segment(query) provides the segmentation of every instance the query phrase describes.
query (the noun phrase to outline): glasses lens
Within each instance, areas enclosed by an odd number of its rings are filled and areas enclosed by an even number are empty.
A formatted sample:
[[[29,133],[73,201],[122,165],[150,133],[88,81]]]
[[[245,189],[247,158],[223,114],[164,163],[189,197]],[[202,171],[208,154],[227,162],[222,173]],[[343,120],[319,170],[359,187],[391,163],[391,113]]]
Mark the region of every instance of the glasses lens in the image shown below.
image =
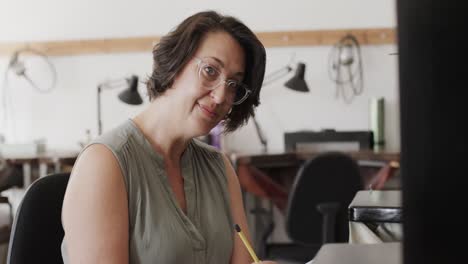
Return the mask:
[[[234,80],[224,80],[221,73],[215,65],[207,62],[201,61],[199,65],[199,77],[202,86],[206,88],[211,90],[216,88],[221,85],[224,84],[226,88],[226,92],[225,96],[227,101],[232,104],[239,104],[247,98],[248,94],[248,90],[245,85],[241,83]]]
[[[199,72],[199,76],[203,86],[210,89],[215,88],[218,83],[220,82],[221,76],[220,72],[216,69],[216,67],[211,65],[207,63],[202,63],[200,66]]]
[[[233,102],[233,104],[239,104],[243,102],[247,96],[247,90],[244,85],[240,84],[238,84],[236,89],[235,96]]]

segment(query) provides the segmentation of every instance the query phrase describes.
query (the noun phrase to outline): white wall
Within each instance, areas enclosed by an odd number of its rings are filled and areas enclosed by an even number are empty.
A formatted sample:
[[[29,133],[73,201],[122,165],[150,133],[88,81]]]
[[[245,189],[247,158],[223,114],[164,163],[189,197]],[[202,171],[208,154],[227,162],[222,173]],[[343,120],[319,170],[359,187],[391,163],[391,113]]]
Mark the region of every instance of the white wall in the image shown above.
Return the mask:
[[[165,34],[185,17],[199,10],[212,9],[238,17],[255,31],[390,27],[396,27],[394,1],[378,0],[276,1],[217,1],[213,0],[185,1],[177,0],[169,1],[147,0],[82,0],[78,1],[52,0],[35,1],[17,0],[0,0],[0,41],[39,41],[158,35]],[[268,49],[267,74],[285,65],[294,53],[296,60],[307,63],[306,78],[312,93],[299,94],[281,87],[287,77],[263,88],[262,103],[258,110],[258,120],[265,131],[272,152],[283,151],[283,132],[310,129],[334,128],[338,130],[351,129],[369,129],[369,99],[375,96],[385,96],[386,106],[386,139],[390,149],[399,150],[399,130],[397,80],[397,57],[388,54],[396,51],[395,45],[378,46],[366,46],[362,48],[365,81],[364,94],[348,104],[334,98],[334,86],[327,76],[327,57],[331,47],[293,47]],[[86,129],[91,129],[94,136],[97,130],[96,109],[96,87],[99,82],[136,74],[142,79],[151,72],[151,52],[138,53],[52,57],[52,61],[58,72],[58,86],[51,94],[40,94],[10,74],[9,79],[10,96],[13,104],[15,127],[14,137],[8,133],[8,139],[23,142],[45,137],[50,148],[78,148],[77,142],[84,139]],[[116,98],[117,91],[104,91],[102,101],[104,131],[140,111],[144,106],[132,107],[119,102]],[[227,147],[242,152],[255,152],[261,150],[251,123],[227,138]],[[0,57],[0,74],[5,71],[8,61],[8,57]],[[1,132],[5,133],[4,126],[0,125]],[[140,89],[144,94],[144,88],[141,84]]]

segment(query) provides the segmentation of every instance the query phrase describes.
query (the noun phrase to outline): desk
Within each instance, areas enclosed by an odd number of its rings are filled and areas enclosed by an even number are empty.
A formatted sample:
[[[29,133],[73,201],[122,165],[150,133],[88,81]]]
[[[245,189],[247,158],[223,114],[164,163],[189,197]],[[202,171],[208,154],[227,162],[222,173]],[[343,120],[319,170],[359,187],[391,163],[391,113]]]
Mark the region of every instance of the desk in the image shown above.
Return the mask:
[[[3,158],[5,158],[10,165],[17,166],[21,166],[23,173],[23,187],[27,188],[36,178],[45,176],[49,173],[49,169],[52,168],[53,172],[56,173],[63,171],[68,171],[75,161],[80,151],[71,150],[67,151],[50,150],[43,153],[32,155],[4,155]]]
[[[398,242],[402,240],[402,218],[401,191],[395,190],[382,190],[380,191],[359,191],[354,198],[349,206],[348,212],[349,224],[349,243],[371,243],[394,242]]]
[[[275,205],[281,210],[285,209],[287,201],[287,194],[294,180],[294,178],[303,162],[314,157],[320,153],[298,153],[263,154],[255,155],[231,155],[231,159],[235,165],[241,186],[245,191],[274,202]],[[379,152],[364,150],[366,151],[346,152],[357,161],[360,166],[364,184],[363,189],[367,189],[372,184],[376,190],[384,188],[384,184],[392,175],[397,167],[390,165],[394,162],[399,162],[399,153]]]
[[[339,263],[354,264],[373,264],[377,263],[382,264],[398,264],[402,263],[402,244],[398,242],[393,243],[375,244],[366,245],[346,244],[340,244],[336,243],[323,245],[312,262],[305,263],[308,264],[335,264]]]

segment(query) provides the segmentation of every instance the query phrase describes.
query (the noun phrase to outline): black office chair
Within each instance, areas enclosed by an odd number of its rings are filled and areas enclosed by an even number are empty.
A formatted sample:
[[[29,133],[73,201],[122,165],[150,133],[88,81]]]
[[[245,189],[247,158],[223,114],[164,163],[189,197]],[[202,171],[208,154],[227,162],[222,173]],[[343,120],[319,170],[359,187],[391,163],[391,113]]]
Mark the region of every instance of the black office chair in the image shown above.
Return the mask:
[[[286,231],[293,243],[269,244],[265,242],[264,258],[273,259],[280,259],[305,263],[313,258],[323,243],[348,242],[348,224],[347,209],[357,191],[363,189],[363,184],[358,165],[354,159],[346,154],[338,152],[326,152],[319,155],[303,164],[298,172],[288,197],[288,204],[286,212]]]
[[[13,225],[9,243],[7,264],[40,263],[46,263],[50,264],[59,263],[63,263],[61,252],[61,243],[64,236],[64,231],[61,222],[61,214],[64,195],[69,178],[69,173],[63,173],[46,176],[37,180],[30,185],[25,194],[22,201],[17,210]]]

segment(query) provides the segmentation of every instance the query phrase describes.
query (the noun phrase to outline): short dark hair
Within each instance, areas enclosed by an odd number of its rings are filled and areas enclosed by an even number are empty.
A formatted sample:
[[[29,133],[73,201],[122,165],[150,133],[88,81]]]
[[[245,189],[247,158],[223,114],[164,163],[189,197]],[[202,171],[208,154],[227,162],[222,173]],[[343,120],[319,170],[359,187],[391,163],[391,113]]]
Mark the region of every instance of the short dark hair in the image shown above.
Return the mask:
[[[162,94],[171,87],[176,76],[183,68],[193,56],[205,35],[210,32],[223,31],[228,33],[240,44],[244,51],[245,57],[245,74],[243,82],[247,85],[252,92],[248,98],[240,105],[233,105],[232,110],[227,116],[225,120],[225,132],[230,132],[235,130],[241,126],[246,124],[249,118],[255,114],[254,109],[260,104],[259,96],[265,73],[266,55],[265,49],[263,45],[252,31],[239,20],[231,16],[225,16],[213,11],[203,11],[195,14],[187,18],[172,31],[165,35],[161,39],[153,48],[153,70],[151,75],[146,82],[148,91],[149,99],[152,100]]]

